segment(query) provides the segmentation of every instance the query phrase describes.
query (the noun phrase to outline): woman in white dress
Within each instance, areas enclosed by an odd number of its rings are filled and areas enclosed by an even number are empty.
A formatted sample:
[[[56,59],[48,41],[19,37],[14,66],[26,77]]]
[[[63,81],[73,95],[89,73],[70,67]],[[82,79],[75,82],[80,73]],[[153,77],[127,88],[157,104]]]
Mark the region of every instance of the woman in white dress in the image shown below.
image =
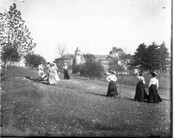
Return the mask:
[[[60,79],[57,73],[58,68],[57,67],[53,62],[50,66],[49,71],[49,76],[48,80],[50,85],[58,83],[56,82],[61,80]]]
[[[55,75],[56,81],[60,81],[60,79],[58,75],[58,69],[55,63],[53,63],[53,68],[52,66],[54,74]]]

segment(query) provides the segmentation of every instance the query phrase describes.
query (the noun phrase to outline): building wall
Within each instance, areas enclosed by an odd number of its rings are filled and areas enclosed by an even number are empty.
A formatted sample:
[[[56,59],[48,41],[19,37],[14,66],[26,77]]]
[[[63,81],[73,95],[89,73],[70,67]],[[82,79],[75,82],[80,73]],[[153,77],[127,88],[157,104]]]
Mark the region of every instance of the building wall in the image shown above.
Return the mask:
[[[75,64],[77,65],[81,64],[81,55],[75,55]]]

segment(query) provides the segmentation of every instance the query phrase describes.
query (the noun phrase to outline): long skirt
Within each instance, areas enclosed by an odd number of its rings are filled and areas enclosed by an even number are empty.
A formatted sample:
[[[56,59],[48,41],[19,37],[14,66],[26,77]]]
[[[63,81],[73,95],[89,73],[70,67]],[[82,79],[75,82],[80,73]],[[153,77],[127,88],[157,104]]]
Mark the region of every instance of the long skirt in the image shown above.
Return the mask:
[[[56,81],[60,81],[60,79],[56,70],[54,73],[56,80]]]
[[[111,82],[113,81],[109,82],[108,89],[106,96],[113,96],[118,95],[116,84],[116,82]]]
[[[64,70],[64,79],[70,79],[69,75],[68,70]]]
[[[136,90],[134,100],[136,100],[140,102],[144,102],[145,100],[146,98],[147,100],[148,96],[145,89],[145,85],[141,82],[138,82],[136,86]]]
[[[49,75],[48,80],[50,85],[58,83],[57,82],[55,75],[53,73],[49,73]]]
[[[148,102],[153,103],[157,103],[162,101],[162,100],[158,93],[156,85],[151,85],[149,89],[149,95]]]

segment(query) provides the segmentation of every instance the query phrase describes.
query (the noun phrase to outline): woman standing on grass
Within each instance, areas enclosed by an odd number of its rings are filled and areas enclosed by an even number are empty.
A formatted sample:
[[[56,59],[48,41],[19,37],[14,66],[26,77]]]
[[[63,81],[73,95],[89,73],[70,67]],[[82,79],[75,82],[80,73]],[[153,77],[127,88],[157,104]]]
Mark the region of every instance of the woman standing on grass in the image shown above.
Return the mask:
[[[57,68],[53,62],[50,66],[49,71],[49,79],[48,80],[50,85],[58,83],[56,82],[60,80],[57,73]]]
[[[139,73],[139,75],[137,75],[138,81],[137,85],[136,86],[136,90],[134,98],[134,100],[136,100],[140,102],[144,102],[145,100],[146,98],[147,100],[147,94],[145,88],[145,80],[142,74],[143,73]]]
[[[149,93],[148,102],[153,103],[157,103],[162,101],[162,100],[158,93],[159,83],[158,79],[156,77],[157,73],[153,72],[151,73],[152,77],[150,80],[149,84],[148,88],[149,86]]]
[[[58,69],[55,63],[53,63],[53,68],[52,66],[53,69],[56,80],[56,81],[60,81],[60,79],[58,75]]]
[[[65,62],[63,67],[64,71],[64,79],[70,79],[68,71],[68,67],[66,63]]]
[[[116,84],[117,79],[116,74],[116,72],[111,70],[111,74],[105,79],[109,82],[108,89],[106,96],[118,96],[118,94]]]

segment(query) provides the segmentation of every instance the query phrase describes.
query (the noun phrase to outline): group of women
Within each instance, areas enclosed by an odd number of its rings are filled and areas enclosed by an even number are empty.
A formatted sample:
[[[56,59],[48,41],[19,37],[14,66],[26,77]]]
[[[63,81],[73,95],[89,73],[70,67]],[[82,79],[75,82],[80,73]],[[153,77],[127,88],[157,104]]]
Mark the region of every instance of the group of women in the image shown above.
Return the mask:
[[[46,66],[46,69],[43,64],[42,62],[38,67],[38,71],[39,75],[41,81],[48,81],[48,82],[50,85],[55,84],[59,81],[60,81],[60,79],[58,73],[59,72],[57,67],[55,63],[50,63],[48,62]],[[64,79],[70,79],[69,75],[68,70],[67,64],[65,63],[63,68],[64,70]]]
[[[158,93],[159,83],[158,79],[156,77],[157,73],[153,72],[151,73],[152,77],[153,78],[151,78],[148,86],[149,90],[149,94],[147,94],[145,87],[145,80],[142,74],[142,73],[137,74],[138,82],[136,86],[136,90],[134,98],[135,101],[144,102],[157,103],[162,101],[162,100]],[[58,69],[55,63],[51,63],[51,65],[48,61],[46,69],[46,74],[45,72],[43,63],[41,63],[38,67],[39,72],[39,76],[41,80],[48,81],[50,85],[52,84],[56,84],[60,79],[58,75]],[[113,97],[111,96],[118,97],[120,96],[117,90],[116,82],[117,82],[116,72],[111,70],[106,79],[109,83],[107,92],[106,96]],[[68,67],[66,63],[65,63],[63,67],[64,71],[64,79],[70,79],[68,71]]]
[[[157,73],[153,72],[151,73],[152,77],[153,78],[151,78],[148,86],[149,90],[149,94],[147,94],[145,87],[145,80],[142,74],[143,73],[139,73],[137,76],[138,80],[138,82],[136,86],[136,90],[134,98],[135,101],[143,102],[156,103],[161,102],[162,100],[158,93],[159,83],[158,79],[156,77]],[[111,70],[110,74],[107,76],[106,80],[109,82],[108,89],[106,96],[114,96],[119,97],[119,94],[117,90],[116,83],[117,81],[116,72]]]

